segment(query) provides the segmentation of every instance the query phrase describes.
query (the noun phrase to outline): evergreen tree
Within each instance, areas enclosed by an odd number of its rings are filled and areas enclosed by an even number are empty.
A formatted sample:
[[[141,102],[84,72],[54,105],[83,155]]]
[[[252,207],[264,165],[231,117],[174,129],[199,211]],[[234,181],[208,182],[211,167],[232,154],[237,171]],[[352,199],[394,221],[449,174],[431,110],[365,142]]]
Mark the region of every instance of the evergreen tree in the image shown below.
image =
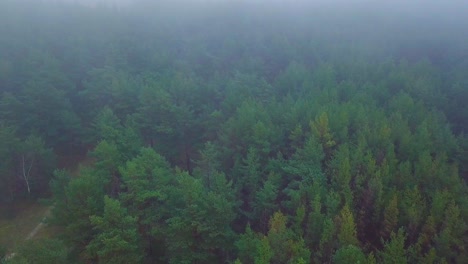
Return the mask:
[[[339,219],[338,238],[339,243],[341,246],[345,246],[352,245],[358,247],[359,247],[359,242],[357,238],[357,233],[356,226],[353,215],[348,206],[349,205],[345,205],[342,209],[340,213]]]
[[[398,222],[398,216],[399,212],[398,207],[398,198],[395,193],[392,198],[384,212],[383,227],[382,225],[381,233],[381,237],[385,240],[389,238],[390,234],[394,231],[397,226]]]
[[[389,241],[385,242],[383,250],[380,253],[382,263],[389,263],[393,264],[400,263],[408,263],[407,257],[407,253],[405,248],[405,244],[406,236],[403,229],[399,229],[397,233],[392,232]]]
[[[352,245],[348,245],[337,250],[333,257],[333,262],[338,264],[341,263],[367,263],[367,261],[366,257],[362,251],[359,248]]]
[[[140,263],[144,257],[144,253],[139,245],[140,239],[137,230],[137,223],[136,218],[128,215],[127,210],[121,207],[120,202],[104,196],[104,211],[103,216],[90,216],[90,220],[93,228],[98,232],[85,248],[90,259],[95,259],[101,263]]]

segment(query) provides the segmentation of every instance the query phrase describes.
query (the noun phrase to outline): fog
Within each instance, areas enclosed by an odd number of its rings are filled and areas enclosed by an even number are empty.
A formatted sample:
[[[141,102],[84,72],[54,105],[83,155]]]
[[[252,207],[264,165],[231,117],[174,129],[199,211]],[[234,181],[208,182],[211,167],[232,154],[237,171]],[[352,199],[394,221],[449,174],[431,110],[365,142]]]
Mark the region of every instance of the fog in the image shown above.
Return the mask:
[[[468,188],[468,15],[468,1],[400,0],[67,0],[0,0],[0,263],[65,263],[468,263]],[[31,240],[39,228],[48,228],[41,221],[45,215],[47,224],[58,226]],[[44,201],[44,211],[29,205]]]
[[[386,26],[400,27],[403,31],[412,28],[416,31],[431,31],[431,33],[443,31],[457,31],[459,36],[468,34],[468,20],[465,15],[468,8],[468,2],[463,0],[449,1],[422,0],[408,1],[401,0],[393,1],[355,0],[346,1],[342,0],[314,0],[310,1],[304,0],[178,0],[167,1],[163,0],[158,1],[138,0],[42,0],[51,4],[64,2],[95,7],[107,7],[116,8],[122,12],[132,11],[134,16],[152,16],[157,14],[167,16],[172,16],[176,19],[185,19],[198,16],[208,16],[225,13],[230,16],[239,15],[249,13],[253,16],[269,16],[273,19],[308,19],[312,16],[324,18],[327,23],[337,23],[344,20],[347,26],[352,30],[353,24],[362,21],[370,24],[378,30],[387,30]]]
[[[330,37],[359,42],[370,40],[394,45],[433,46],[448,45],[463,50],[462,44],[468,39],[468,19],[466,15],[468,8],[468,1],[421,1],[390,1],[354,0],[350,1],[338,0],[327,1],[323,0],[308,1],[304,0],[272,0],[184,0],[160,1],[138,0],[52,0],[32,1],[26,0],[18,1],[6,0],[2,2],[5,7],[0,12],[8,12],[8,8],[14,8],[26,15],[30,12],[32,19],[39,19],[37,26],[41,25],[42,21],[46,23],[59,23],[63,20],[67,23],[80,23],[78,10],[68,18],[66,13],[74,9],[68,9],[63,5],[82,6],[106,11],[106,17],[101,23],[112,23],[109,19],[117,19],[135,31],[148,31],[157,30],[163,27],[173,27],[174,34],[195,27],[205,33],[216,27],[224,28],[227,37],[230,33],[229,28],[234,30],[247,22],[249,29],[262,31],[266,28],[274,32],[276,30],[296,36],[303,34],[312,34],[320,32],[319,39]],[[13,23],[11,18],[6,24]],[[181,33],[180,38],[187,37]],[[9,19],[7,15],[2,19]],[[110,12],[114,12],[110,17]],[[56,16],[58,20],[54,22]]]
[[[402,0],[390,1],[362,0],[279,0],[174,0],[170,1],[164,0],[153,1],[145,0],[43,0],[38,2],[47,2],[52,4],[63,3],[67,3],[80,4],[90,6],[116,6],[130,8],[136,6],[163,6],[175,8],[185,8],[188,6],[194,8],[208,8],[213,6],[226,5],[240,5],[260,11],[265,8],[275,8],[279,11],[286,12],[290,10],[314,11],[313,10],[306,10],[312,8],[316,10],[334,12],[346,11],[351,12],[359,11],[378,15],[387,16],[392,14],[405,15],[410,15],[415,17],[426,18],[430,17],[434,19],[461,20],[464,16],[468,7],[467,1],[459,0],[448,1],[422,0],[406,1]],[[21,0],[20,2],[29,2],[26,0]]]

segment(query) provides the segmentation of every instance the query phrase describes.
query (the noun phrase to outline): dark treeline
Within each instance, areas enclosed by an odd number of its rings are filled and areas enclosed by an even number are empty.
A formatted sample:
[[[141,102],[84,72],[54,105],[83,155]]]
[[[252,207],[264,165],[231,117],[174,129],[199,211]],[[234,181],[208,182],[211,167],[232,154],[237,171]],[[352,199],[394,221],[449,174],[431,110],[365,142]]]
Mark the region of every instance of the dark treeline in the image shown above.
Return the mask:
[[[73,3],[2,0],[0,6],[0,204],[11,207],[21,199],[49,198],[54,207],[50,224],[61,227],[57,238],[26,243],[8,263],[401,263],[468,263],[468,195],[466,183],[468,172],[468,106],[468,62],[466,22],[455,13],[441,14],[435,9],[406,11],[403,7],[352,6],[304,4],[289,6],[282,2],[187,2],[143,1],[125,8],[98,6],[92,8]],[[74,177],[60,161],[81,155],[89,160]]]

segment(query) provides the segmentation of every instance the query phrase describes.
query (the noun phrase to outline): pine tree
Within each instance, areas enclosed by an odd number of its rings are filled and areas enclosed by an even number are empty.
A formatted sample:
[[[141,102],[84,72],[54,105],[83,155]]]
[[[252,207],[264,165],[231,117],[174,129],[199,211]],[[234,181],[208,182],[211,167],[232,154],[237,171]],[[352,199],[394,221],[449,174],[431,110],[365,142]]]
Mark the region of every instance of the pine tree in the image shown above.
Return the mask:
[[[357,247],[352,245],[342,247],[336,251],[333,257],[333,263],[339,264],[354,263],[366,264],[367,260],[365,255],[360,248]]]
[[[357,238],[357,233],[356,226],[353,215],[348,206],[349,205],[345,205],[342,209],[340,213],[339,220],[340,221],[338,230],[338,240],[340,245],[343,246],[353,245],[357,247],[359,247],[359,242]]]
[[[254,212],[254,216],[252,221],[256,222],[262,231],[266,232],[268,228],[268,222],[269,218],[279,207],[276,201],[278,196],[279,182],[279,175],[274,174],[270,174],[268,179],[264,183],[262,188],[256,192],[254,201],[253,206]]]
[[[417,237],[419,233],[420,228],[423,223],[424,211],[426,207],[426,203],[424,198],[421,192],[417,186],[414,187],[405,191],[401,202],[402,206],[401,216],[402,222],[407,226],[407,230],[406,228],[408,242],[412,244],[417,241]]]
[[[261,241],[260,236],[254,233],[251,228],[249,224],[248,224],[244,233],[240,235],[238,240],[237,240],[235,244],[238,250],[238,255],[239,261],[241,261],[244,263],[253,263],[257,253],[257,245],[262,242]]]
[[[461,263],[465,263],[468,259],[468,254],[465,246],[466,244],[466,235],[468,231],[468,226],[466,220],[461,217],[461,211],[458,205],[451,201],[448,206],[445,212],[445,217],[440,231],[435,238],[435,247],[437,250],[437,255],[444,257],[448,262]]]
[[[436,228],[434,217],[431,215],[427,218],[426,222],[422,228],[419,238],[417,243],[421,246],[424,251],[428,250],[430,248],[433,241],[435,235],[437,231]]]
[[[269,244],[267,237],[263,237],[259,242],[257,246],[257,250],[256,255],[254,262],[256,264],[270,264],[274,254]]]
[[[314,248],[319,247],[320,237],[323,231],[325,216],[322,212],[321,198],[319,194],[316,194],[314,199],[311,203],[311,211],[307,220],[307,229],[305,230],[306,234],[306,242]]]
[[[325,155],[326,160],[328,160],[331,156],[332,149],[336,144],[336,142],[334,141],[332,132],[330,131],[329,124],[328,113],[324,112],[317,116],[313,122],[310,122],[310,127],[313,135],[317,137],[322,145]]]
[[[380,253],[381,263],[388,264],[403,264],[408,263],[407,257],[407,253],[405,248],[405,244],[406,236],[402,228],[400,228],[396,234],[393,232],[391,233],[389,241],[385,242],[383,250]]]
[[[71,178],[65,173],[58,172],[51,184],[55,193],[53,200],[57,200],[56,206],[53,210],[53,215],[50,222],[64,228],[64,234],[65,241],[81,250],[86,246],[96,233],[90,220],[89,216],[101,214],[104,207],[103,200],[105,193],[104,188],[108,181],[93,169],[83,167],[80,171],[79,177]]]
[[[392,199],[390,201],[384,212],[384,217],[380,234],[381,234],[382,239],[387,240],[392,232],[394,232],[395,228],[397,227],[398,221],[399,212],[398,207],[398,198],[396,194],[394,194]]]
[[[141,263],[144,256],[144,252],[140,246],[140,239],[137,230],[137,221],[135,217],[129,216],[126,209],[122,208],[119,201],[110,198],[106,196],[104,199],[104,212],[103,216],[91,216],[90,220],[93,227],[98,233],[89,243],[86,248],[87,253],[90,259],[97,259],[101,263]]]
[[[324,221],[323,228],[319,244],[319,248],[318,253],[316,257],[315,262],[326,263],[330,263],[332,259],[333,252],[336,246],[336,232],[337,232],[335,224],[334,224],[332,219],[328,218],[327,217]]]

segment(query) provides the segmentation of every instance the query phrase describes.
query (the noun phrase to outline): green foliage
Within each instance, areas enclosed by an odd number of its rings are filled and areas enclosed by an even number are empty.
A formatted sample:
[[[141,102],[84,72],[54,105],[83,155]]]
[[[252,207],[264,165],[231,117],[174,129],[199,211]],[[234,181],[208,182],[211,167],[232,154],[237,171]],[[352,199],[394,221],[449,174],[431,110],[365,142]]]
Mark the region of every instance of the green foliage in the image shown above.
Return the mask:
[[[95,140],[98,141],[98,145],[92,153],[98,160],[110,160],[117,163],[115,167],[129,159],[134,157],[138,152],[141,146],[141,140],[138,136],[134,128],[128,124],[124,126],[119,119],[110,108],[104,107],[98,115],[93,123],[94,129]],[[104,149],[99,149],[99,145],[108,143],[112,146],[105,145],[101,147]],[[114,147],[115,151],[107,150]],[[107,153],[108,152],[118,152],[113,154]],[[109,158],[101,157],[109,155]]]
[[[338,263],[336,264],[345,263],[363,263],[361,264],[367,263],[367,259],[361,249],[357,247],[352,245],[347,245],[349,246],[342,247],[336,251],[333,257],[333,263]]]
[[[322,204],[320,195],[316,194],[314,199],[311,203],[311,211],[309,214],[307,221],[306,240],[310,243],[316,248],[320,241],[320,237],[322,234],[324,226],[325,216],[322,212]]]
[[[270,263],[286,263],[298,261],[299,259],[306,260],[310,259],[310,252],[305,245],[302,238],[296,238],[292,230],[286,227],[287,221],[286,216],[279,212],[275,212],[270,219],[269,224],[269,230],[267,234],[267,238],[270,246],[273,253],[273,258]]]
[[[294,237],[294,232],[290,229],[286,227],[287,220],[285,215],[280,212],[275,212],[269,222],[269,229],[267,235],[255,234],[251,229],[249,225],[245,232],[236,243],[239,253],[240,260],[246,263],[303,263],[311,258],[310,251],[306,246],[303,239]]]
[[[319,244],[319,248],[318,259],[317,261],[326,262],[331,261],[332,257],[333,252],[334,254],[334,249],[337,245],[336,240],[336,229],[335,225],[331,219],[327,217],[324,221],[323,228],[323,232],[322,232]]]
[[[257,250],[256,255],[254,262],[256,264],[264,264],[271,263],[272,258],[274,257],[274,253],[273,253],[268,240],[265,236],[259,242],[257,246]]]
[[[21,157],[23,174],[28,190],[31,188],[31,192],[39,192],[46,189],[45,186],[50,179],[50,177],[55,166],[55,155],[52,149],[46,147],[45,142],[40,138],[33,135],[28,136],[20,147],[21,151],[20,153]]]
[[[142,210],[144,205],[149,205],[151,201],[165,200],[167,195],[161,189],[169,184],[173,176],[165,159],[153,150],[148,148],[143,148],[140,153],[140,155],[126,163],[125,167],[121,167],[120,172],[122,176],[123,184],[123,188],[127,190],[121,194],[122,201],[127,201],[135,205],[130,207],[137,212],[138,210]]]
[[[398,207],[398,198],[395,194],[385,209],[384,214],[383,225],[381,231],[381,235],[384,239],[388,239],[390,235],[394,231],[397,226],[398,222],[398,216],[399,212]]]
[[[243,263],[253,263],[255,257],[257,253],[257,244],[261,241],[259,236],[253,232],[250,226],[251,225],[247,225],[245,232],[241,234],[235,244],[238,251],[238,255],[239,259]],[[267,245],[262,245],[259,247],[265,246]],[[264,257],[259,257],[262,258]]]
[[[93,157],[97,159],[96,163],[96,167],[100,170],[107,174],[111,174],[115,173],[116,169],[124,160],[121,153],[119,152],[118,148],[115,144],[105,141],[101,141],[94,149],[91,154]]]
[[[15,195],[13,191],[14,186],[16,182],[15,177],[12,177],[13,171],[15,164],[15,152],[17,152],[19,141],[16,136],[16,132],[14,127],[6,126],[4,124],[0,124],[0,157],[2,161],[0,164],[0,174],[1,180],[0,187],[1,201],[4,202],[9,201],[13,201]]]
[[[342,246],[349,246],[347,245],[359,246],[359,242],[357,238],[357,233],[356,226],[353,215],[348,206],[349,205],[345,205],[341,211],[340,214],[339,222],[338,237],[339,244]]]
[[[56,201],[52,216],[51,223],[64,227],[65,241],[81,248],[85,248],[95,233],[92,225],[88,216],[99,215],[102,211],[103,207],[104,187],[106,183],[104,179],[100,178],[96,172],[88,168],[83,168],[80,173],[79,177],[70,180],[65,172],[56,172],[55,177],[50,184],[54,193],[54,197],[53,201]]]
[[[255,200],[253,202],[254,217],[252,217],[254,221],[259,221],[259,225],[264,229],[266,229],[268,221],[269,216],[273,214],[278,208],[277,201],[279,185],[278,180],[278,175],[271,174],[260,189],[256,192],[255,196]]]
[[[220,153],[215,144],[211,142],[206,142],[204,148],[204,149],[200,151],[200,160],[195,164],[199,165],[197,166],[195,174],[199,174],[204,181],[206,186],[210,187],[211,185],[212,175],[221,169],[221,165],[219,159]]]
[[[234,210],[235,204],[231,185],[222,174],[216,174],[214,178],[214,183],[211,190],[204,187],[201,181],[192,177],[186,173],[180,172],[177,176],[177,182],[176,187],[169,203],[171,209],[175,211],[166,222],[168,224],[166,233],[168,256],[170,262],[179,263],[188,263],[201,261],[206,262],[218,261],[224,252],[231,249],[228,242],[232,239],[234,235],[230,226],[235,216]]]
[[[152,149],[148,148],[142,148],[138,156],[126,162],[125,166],[120,167],[119,171],[121,175],[121,191],[119,195],[119,199],[128,210],[131,215],[137,217],[138,229],[140,233],[142,246],[147,250],[159,251],[159,245],[155,242],[161,239],[164,230],[165,222],[170,215],[170,208],[167,204],[171,190],[171,184],[175,183],[174,174],[170,169],[166,160]],[[155,254],[154,259],[158,259],[162,256]]]
[[[0,166],[0,171],[2,182],[0,186],[1,195],[0,200],[4,202],[12,202],[15,198],[27,196],[32,197],[37,197],[44,194],[47,188],[47,184],[51,177],[54,169],[56,156],[51,148],[48,148],[42,138],[34,135],[30,135],[21,141],[17,136],[17,130],[13,127],[0,124],[0,137],[2,140],[0,147],[0,157],[4,160]]]
[[[392,232],[389,241],[385,242],[383,250],[380,252],[381,262],[384,263],[389,263],[393,264],[400,263],[408,263],[407,257],[407,253],[405,247],[406,234],[404,233],[403,229],[399,229],[397,233]]]
[[[90,216],[90,220],[93,228],[98,232],[86,247],[86,251],[90,259],[97,259],[101,263],[140,263],[144,256],[144,254],[139,245],[139,235],[137,231],[137,225],[136,218],[128,215],[127,210],[121,207],[120,202],[104,196],[104,212],[103,216]]]
[[[47,1],[24,1],[2,0],[0,4],[0,161],[0,208],[15,213],[22,200],[52,195],[53,213],[49,223],[59,226],[67,250],[49,241],[58,251],[45,249],[37,255],[60,263],[68,254],[92,262],[205,263],[327,263],[335,262],[402,263],[467,263],[468,204],[467,191],[468,156],[466,92],[468,63],[463,54],[468,39],[461,33],[464,29],[452,17],[433,31],[434,23],[420,16],[392,18],[396,10],[373,16],[354,16],[354,8],[344,8],[343,14],[330,16],[326,9],[309,3],[285,8],[276,1],[260,9],[257,3],[198,3],[171,10],[172,3],[142,1],[126,7],[86,7],[76,3],[51,4]],[[31,263],[34,256],[25,254],[14,261]],[[75,168],[88,152],[86,167]],[[32,245],[30,250],[39,251],[40,245]],[[356,30],[343,30],[342,23]],[[423,20],[413,24],[414,17]]]
[[[463,262],[467,260],[467,253],[464,245],[466,244],[466,237],[465,235],[468,230],[468,226],[465,219],[462,218],[459,206],[455,203],[451,202],[448,206],[445,211],[445,218],[442,224],[441,229],[439,233],[435,238],[435,243],[438,254],[439,255],[449,262]]]
[[[5,246],[1,245],[0,246],[0,263],[3,263],[4,261],[5,256],[6,258],[7,252],[7,248]]]
[[[427,207],[424,198],[418,188],[415,187],[404,192],[404,196],[402,200],[403,209],[402,212],[403,216],[401,218],[406,222],[407,228],[406,230],[408,235],[408,239],[413,243],[418,234],[420,226],[423,224],[422,221],[425,213],[423,210]]]
[[[353,205],[353,195],[350,186],[351,181],[352,177],[351,173],[351,167],[349,155],[349,149],[347,145],[341,145],[337,152],[333,161],[332,162],[333,175],[332,176],[332,181],[335,187],[334,189],[339,191],[342,195],[342,204]]]
[[[310,122],[310,126],[311,128],[312,134],[318,138],[323,147],[326,158],[330,158],[332,149],[336,144],[336,143],[333,138],[333,136],[331,132],[329,127],[329,123],[328,114],[324,111],[323,113],[316,117],[314,122]]]
[[[115,65],[109,65],[108,67],[96,68],[89,70],[86,78],[83,84],[84,88],[79,94],[83,104],[82,107],[87,107],[85,118],[89,118],[93,117],[99,113],[103,107],[116,113],[119,118],[124,118],[125,116],[134,112],[137,104],[137,97],[135,92],[138,88],[137,82],[124,71],[114,68]]]

